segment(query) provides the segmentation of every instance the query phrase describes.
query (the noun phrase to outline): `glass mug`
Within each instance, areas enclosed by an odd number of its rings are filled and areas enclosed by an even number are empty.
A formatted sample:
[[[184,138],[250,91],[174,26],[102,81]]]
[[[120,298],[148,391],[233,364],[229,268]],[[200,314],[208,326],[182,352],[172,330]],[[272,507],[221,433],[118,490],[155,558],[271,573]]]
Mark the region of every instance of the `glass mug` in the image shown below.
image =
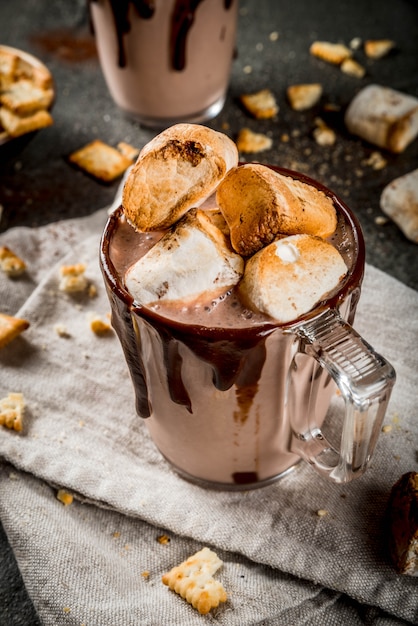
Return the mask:
[[[137,2],[126,0],[89,0],[91,22],[95,37],[102,72],[113,100],[126,113],[144,125],[156,128],[162,128],[178,122],[200,122],[215,117],[221,110],[225,101],[235,47],[238,0],[202,0],[193,2],[181,0],[157,0]]]
[[[280,324],[271,319],[261,326],[249,323],[239,327],[220,327],[196,325],[170,320],[134,301],[124,285],[123,271],[135,260],[135,249],[141,237],[125,220],[121,206],[110,216],[101,241],[100,262],[112,311],[112,323],[121,342],[135,390],[137,414],[144,418],[152,439],[163,456],[180,475],[204,486],[226,489],[246,489],[267,484],[283,476],[303,458],[319,473],[337,483],[347,482],[363,474],[372,456],[395,379],[393,367],[358,335],[351,326],[360,294],[365,259],[364,242],[358,221],[345,204],[323,185],[299,173],[271,166],[274,170],[315,186],[332,198],[338,217],[338,228],[331,239],[344,258],[349,271],[338,288],[309,312],[292,323]],[[343,405],[342,414],[326,419],[331,400],[339,397]]]

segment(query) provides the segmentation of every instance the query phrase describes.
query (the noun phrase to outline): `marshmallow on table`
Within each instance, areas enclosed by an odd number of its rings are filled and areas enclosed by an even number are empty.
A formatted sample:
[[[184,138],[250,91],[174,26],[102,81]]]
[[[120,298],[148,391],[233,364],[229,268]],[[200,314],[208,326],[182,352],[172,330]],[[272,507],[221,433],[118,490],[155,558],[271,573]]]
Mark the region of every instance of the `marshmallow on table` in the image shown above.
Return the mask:
[[[240,292],[249,307],[260,311],[282,323],[291,322],[309,311],[329,293],[334,290],[347,272],[347,268],[339,252],[329,243],[316,237],[302,234],[285,237],[270,244],[261,250],[248,260],[240,287]]]
[[[403,152],[408,145],[413,141],[418,134],[418,99],[412,96],[390,88],[372,84],[362,89],[353,99],[347,109],[345,116],[345,123],[349,131],[371,143],[395,153]]]
[[[402,231],[407,238],[418,244],[418,169],[417,169],[395,179],[386,186],[381,194],[380,203],[382,211],[394,221]]]
[[[232,251],[225,236],[211,219],[210,214],[198,209],[192,209],[141,258],[128,271],[125,278],[125,285],[138,304],[151,305],[162,301],[186,303],[200,299],[216,298],[239,282],[244,268],[244,261],[240,256]]]

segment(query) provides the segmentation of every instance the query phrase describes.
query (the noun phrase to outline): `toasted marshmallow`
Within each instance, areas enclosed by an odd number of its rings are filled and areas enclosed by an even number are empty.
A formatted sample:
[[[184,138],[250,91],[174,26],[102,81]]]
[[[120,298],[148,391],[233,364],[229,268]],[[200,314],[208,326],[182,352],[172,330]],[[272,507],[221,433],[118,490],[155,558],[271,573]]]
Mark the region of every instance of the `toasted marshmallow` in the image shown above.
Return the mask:
[[[185,216],[150,249],[147,254],[137,261],[128,271],[125,278],[126,287],[137,302],[144,305],[154,305],[160,301],[189,303],[200,299],[204,300],[218,297],[238,283],[243,273],[244,265],[243,259],[232,251],[225,236],[205,212],[194,208]]]
[[[407,238],[418,244],[418,168],[406,174],[391,181],[383,190],[380,200],[380,205],[383,212],[393,220],[402,231]]]
[[[321,191],[312,186],[276,172],[264,165],[258,164],[247,164],[231,169],[218,187],[216,195],[217,202],[230,229],[231,243],[235,251],[244,256],[250,256],[280,236],[306,233],[325,238],[333,234],[337,225],[336,213],[332,200]]]
[[[291,322],[308,312],[330,292],[337,287],[348,270],[338,251],[330,244],[316,237],[302,234],[286,237],[270,244],[248,260],[240,287],[240,291],[245,302],[251,308],[262,312],[282,323]]]
[[[418,99],[408,94],[383,86],[371,84],[359,91],[349,105],[345,114],[345,124],[350,132],[375,145],[396,153],[401,153],[418,136]]]
[[[139,231],[157,230],[170,227],[190,209],[201,205],[214,190],[227,171],[238,163],[238,151],[236,145],[228,136],[206,127],[194,124],[177,124],[167,129],[155,137],[142,149],[136,162],[128,176],[123,189],[122,203],[127,220]]]

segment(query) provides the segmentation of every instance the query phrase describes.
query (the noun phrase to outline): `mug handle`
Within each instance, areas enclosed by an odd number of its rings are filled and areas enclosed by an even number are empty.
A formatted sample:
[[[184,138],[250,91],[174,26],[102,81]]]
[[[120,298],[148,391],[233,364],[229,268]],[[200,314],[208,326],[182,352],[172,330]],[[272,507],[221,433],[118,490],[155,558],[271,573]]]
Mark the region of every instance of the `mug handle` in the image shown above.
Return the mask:
[[[345,412],[340,441],[340,449],[333,447],[327,440],[319,427],[309,428],[305,433],[298,432],[293,428],[292,451],[296,452],[312,465],[317,472],[337,483],[344,483],[362,475],[370,461],[380,430],[396,377],[395,371],[389,362],[376,352],[348,323],[344,321],[336,310],[329,309],[314,318],[295,325],[291,329],[303,342],[302,349],[304,353],[313,356],[330,375],[339,389],[345,402]]]

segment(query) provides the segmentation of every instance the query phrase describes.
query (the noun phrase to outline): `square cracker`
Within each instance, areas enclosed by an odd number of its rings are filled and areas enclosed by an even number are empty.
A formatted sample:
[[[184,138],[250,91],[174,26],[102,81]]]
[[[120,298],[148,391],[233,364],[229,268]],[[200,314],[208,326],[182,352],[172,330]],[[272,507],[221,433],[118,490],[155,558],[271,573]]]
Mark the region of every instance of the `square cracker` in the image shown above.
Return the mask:
[[[37,111],[31,115],[21,117],[12,111],[3,106],[4,107],[0,107],[0,122],[3,127],[11,137],[16,137],[54,124],[52,117],[47,110],[41,110]]]
[[[216,553],[206,547],[195,554],[179,565],[174,567],[168,572],[162,576],[162,582],[189,602],[201,614],[207,614],[213,608],[218,607],[220,602],[225,602],[227,598],[227,594],[221,583],[213,579],[212,575],[221,567],[222,563]]]
[[[2,348],[14,339],[29,327],[29,322],[26,320],[13,317],[6,314],[0,313],[0,348]]]
[[[54,94],[52,89],[45,89],[34,84],[32,80],[24,78],[13,83],[0,94],[0,103],[18,115],[23,116],[30,114],[41,109],[48,109],[51,105],[53,100]]]
[[[127,157],[115,148],[97,139],[69,155],[69,161],[78,167],[96,178],[105,182],[110,182],[123,174],[130,165],[132,165],[132,160]]]

